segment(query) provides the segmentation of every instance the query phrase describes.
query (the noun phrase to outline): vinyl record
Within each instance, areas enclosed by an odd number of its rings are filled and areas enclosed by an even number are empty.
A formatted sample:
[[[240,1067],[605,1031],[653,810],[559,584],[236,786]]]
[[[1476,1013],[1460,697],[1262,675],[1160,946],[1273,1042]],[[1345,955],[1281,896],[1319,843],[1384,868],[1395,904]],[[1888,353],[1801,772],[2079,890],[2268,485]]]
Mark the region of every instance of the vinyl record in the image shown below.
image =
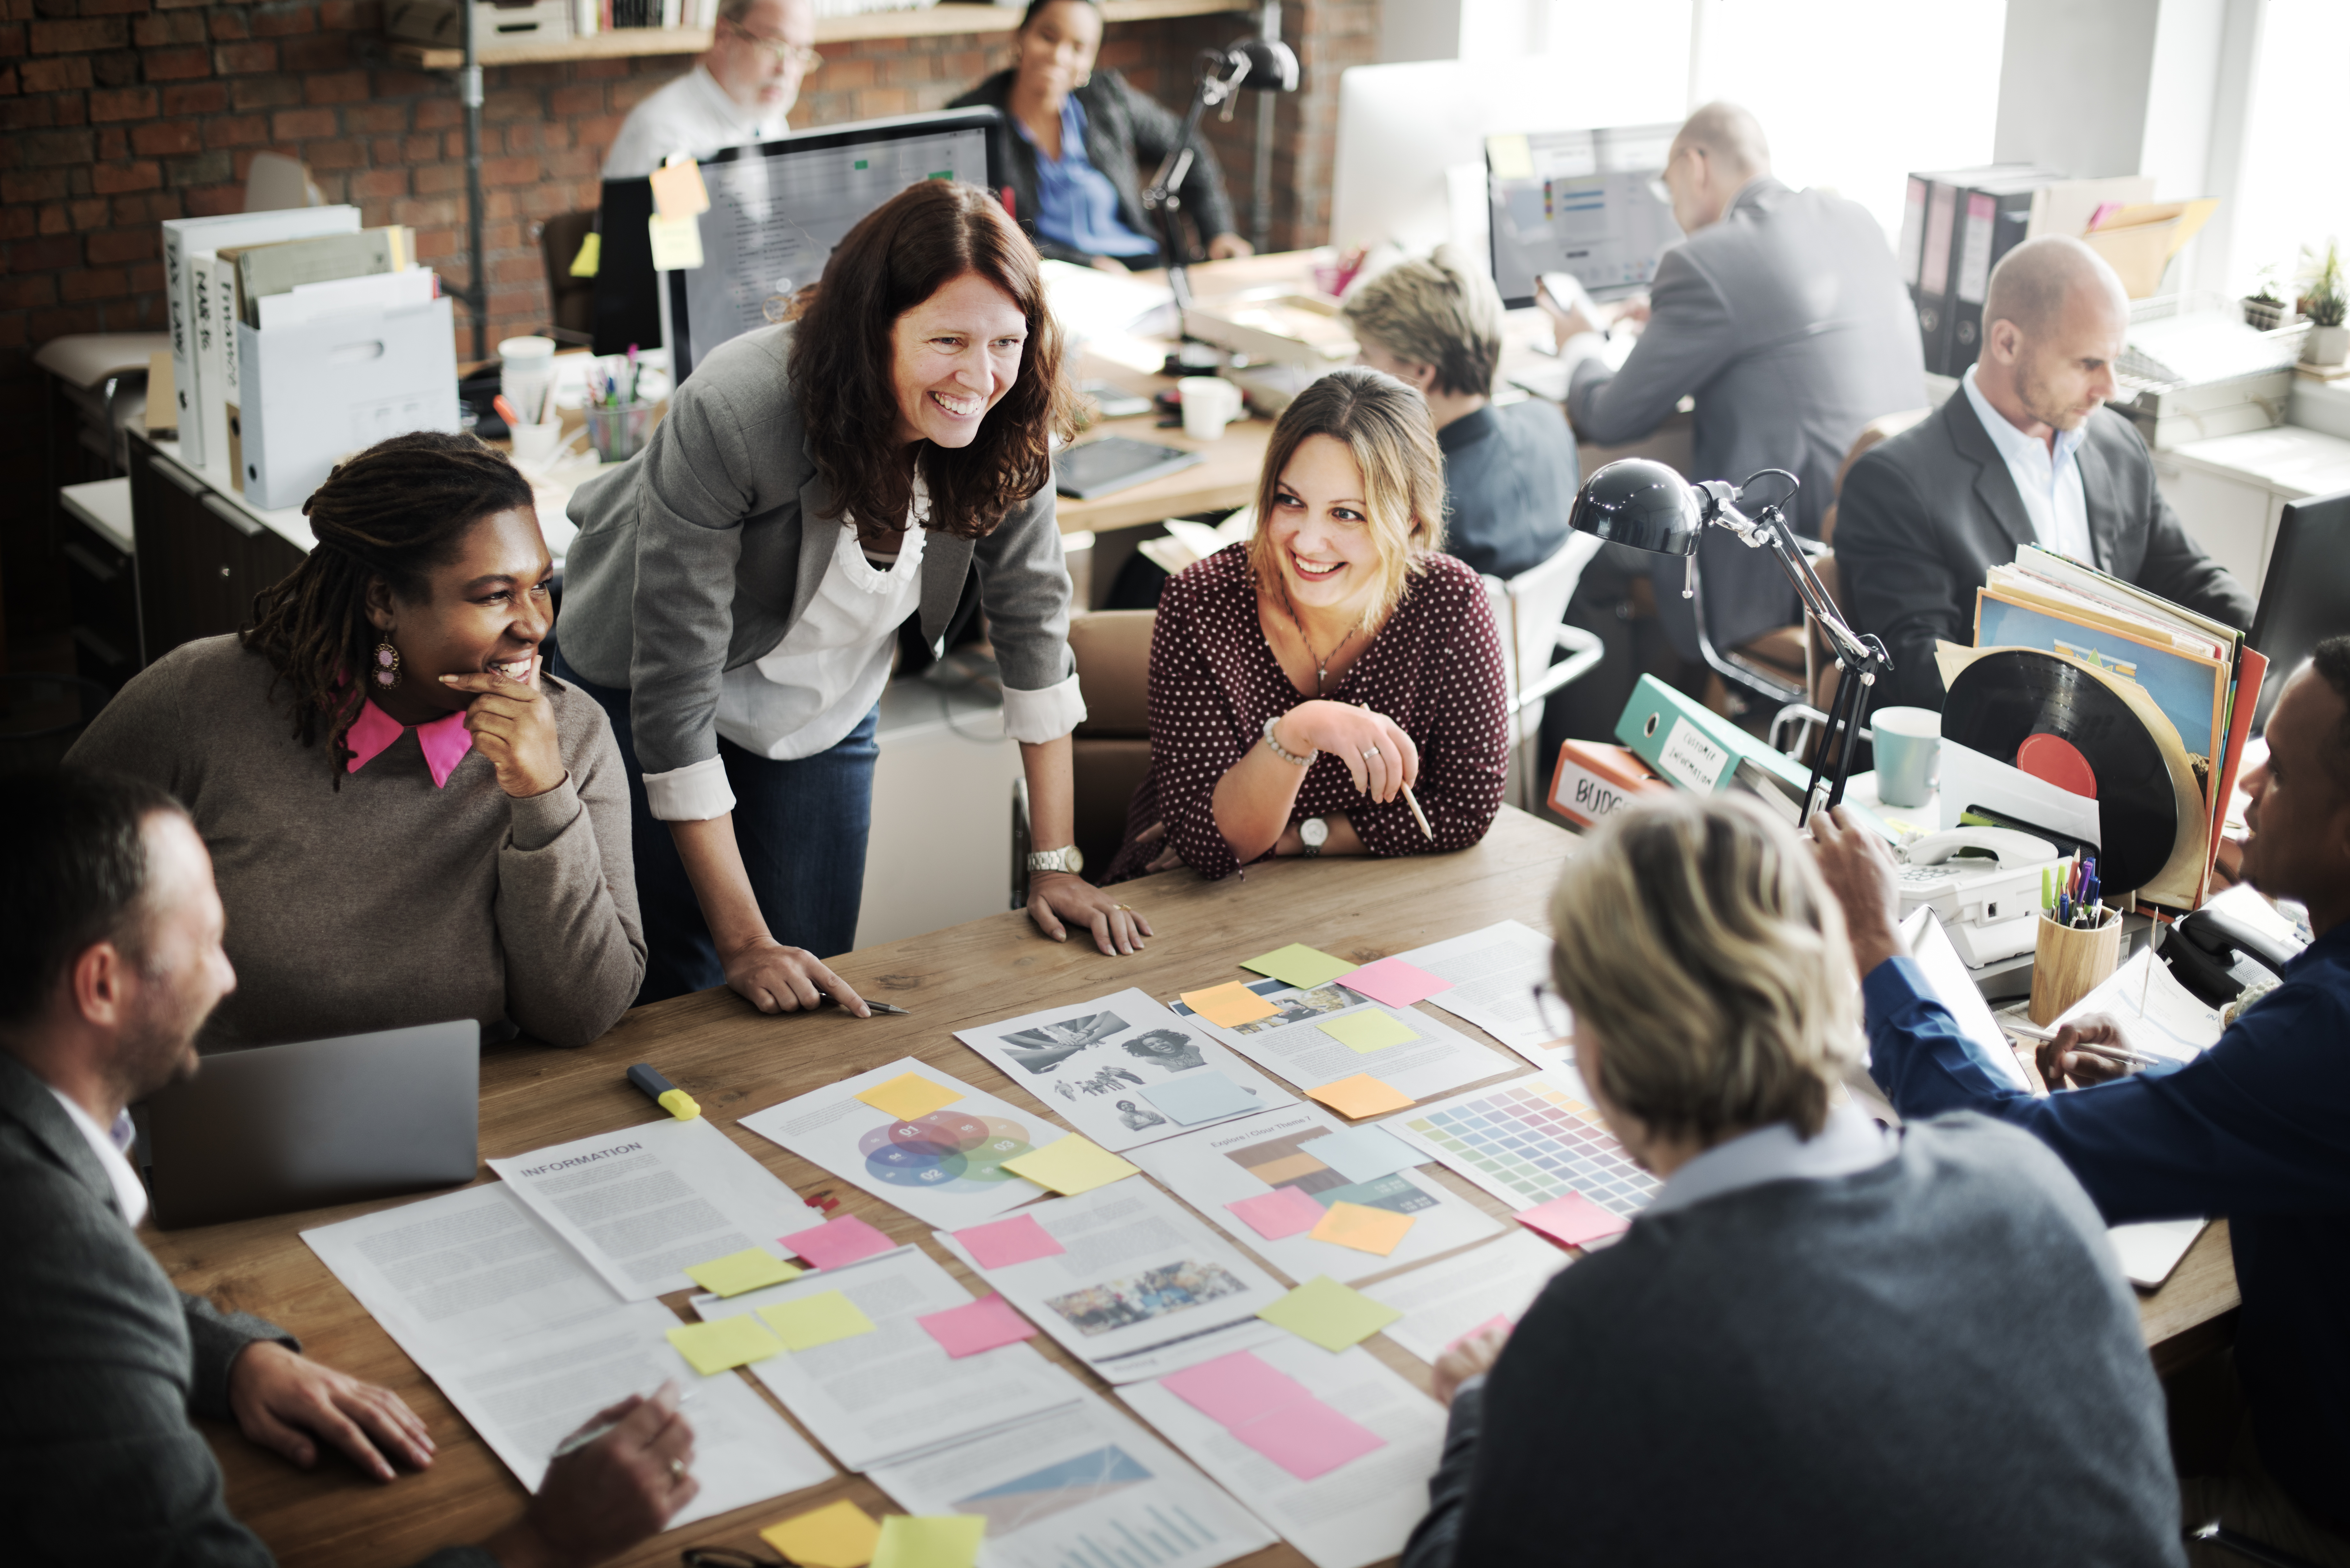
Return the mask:
[[[2047,653],[2008,649],[1985,655],[1971,662],[1950,685],[1942,715],[1941,737],[2078,794],[2093,794],[2098,805],[2102,844],[2097,858],[2100,881],[2111,897],[2147,887],[2171,857],[2178,833],[2178,802],[2169,771],[2154,735],[2119,696],[2088,671]]]

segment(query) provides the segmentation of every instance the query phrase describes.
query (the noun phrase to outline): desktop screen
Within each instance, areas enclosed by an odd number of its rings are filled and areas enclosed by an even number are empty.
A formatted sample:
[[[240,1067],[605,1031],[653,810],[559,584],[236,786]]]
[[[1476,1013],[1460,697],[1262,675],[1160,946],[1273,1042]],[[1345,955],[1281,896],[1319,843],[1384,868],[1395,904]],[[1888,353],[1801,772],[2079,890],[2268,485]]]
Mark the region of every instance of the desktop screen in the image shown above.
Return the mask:
[[[1650,188],[1665,167],[1677,123],[1627,128],[1497,135],[1486,139],[1492,257],[1496,286],[1510,307],[1533,305],[1537,279],[1544,272],[1566,272],[1598,298],[1624,295],[1650,283],[1664,247],[1682,237],[1667,202]]]
[[[2252,732],[2262,733],[2284,681],[2322,640],[2350,633],[2350,492],[2292,503],[2283,508],[2249,641],[2272,661],[2259,700]]]

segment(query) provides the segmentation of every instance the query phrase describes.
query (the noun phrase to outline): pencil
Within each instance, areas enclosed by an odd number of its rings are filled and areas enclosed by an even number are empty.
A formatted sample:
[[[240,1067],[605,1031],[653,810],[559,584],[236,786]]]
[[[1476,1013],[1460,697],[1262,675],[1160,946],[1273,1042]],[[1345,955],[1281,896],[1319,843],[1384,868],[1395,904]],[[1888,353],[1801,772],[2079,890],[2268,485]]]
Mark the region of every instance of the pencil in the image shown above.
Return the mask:
[[[2153,1056],[2109,1046],[2077,1043],[2067,1049],[2073,1052],[2097,1057],[2128,1066],[2143,1068],[2157,1064],[2160,1059]]]
[[[1417,801],[1410,787],[1405,784],[1402,788],[1402,794],[1411,813],[1427,840],[1432,843],[1434,837],[1431,826]]]

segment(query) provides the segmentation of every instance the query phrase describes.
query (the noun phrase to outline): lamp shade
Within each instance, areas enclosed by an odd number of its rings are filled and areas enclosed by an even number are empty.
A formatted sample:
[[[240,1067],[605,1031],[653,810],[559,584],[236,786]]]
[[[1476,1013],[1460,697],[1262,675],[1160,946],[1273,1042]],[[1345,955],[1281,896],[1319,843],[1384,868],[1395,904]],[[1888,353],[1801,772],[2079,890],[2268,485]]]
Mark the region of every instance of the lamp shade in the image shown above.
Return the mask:
[[[1649,459],[1624,459],[1604,465],[1594,472],[1579,489],[1570,514],[1570,527],[1610,542],[1660,555],[1685,556],[1695,555],[1704,525],[1700,503],[1691,484],[1670,466]]]

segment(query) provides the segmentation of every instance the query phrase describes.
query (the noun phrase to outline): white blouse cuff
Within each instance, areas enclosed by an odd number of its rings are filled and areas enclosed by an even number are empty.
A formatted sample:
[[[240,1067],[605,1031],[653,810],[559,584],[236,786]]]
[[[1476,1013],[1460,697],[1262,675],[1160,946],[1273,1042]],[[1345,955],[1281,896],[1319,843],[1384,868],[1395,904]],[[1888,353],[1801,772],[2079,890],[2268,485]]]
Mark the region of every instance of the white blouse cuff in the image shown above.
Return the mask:
[[[1085,721],[1087,711],[1080,691],[1078,676],[1073,674],[1056,685],[1035,691],[1003,690],[1005,732],[1022,743],[1041,744],[1066,735]]]
[[[644,775],[650,815],[661,821],[705,821],[731,813],[736,803],[721,758],[714,757],[662,774]]]

